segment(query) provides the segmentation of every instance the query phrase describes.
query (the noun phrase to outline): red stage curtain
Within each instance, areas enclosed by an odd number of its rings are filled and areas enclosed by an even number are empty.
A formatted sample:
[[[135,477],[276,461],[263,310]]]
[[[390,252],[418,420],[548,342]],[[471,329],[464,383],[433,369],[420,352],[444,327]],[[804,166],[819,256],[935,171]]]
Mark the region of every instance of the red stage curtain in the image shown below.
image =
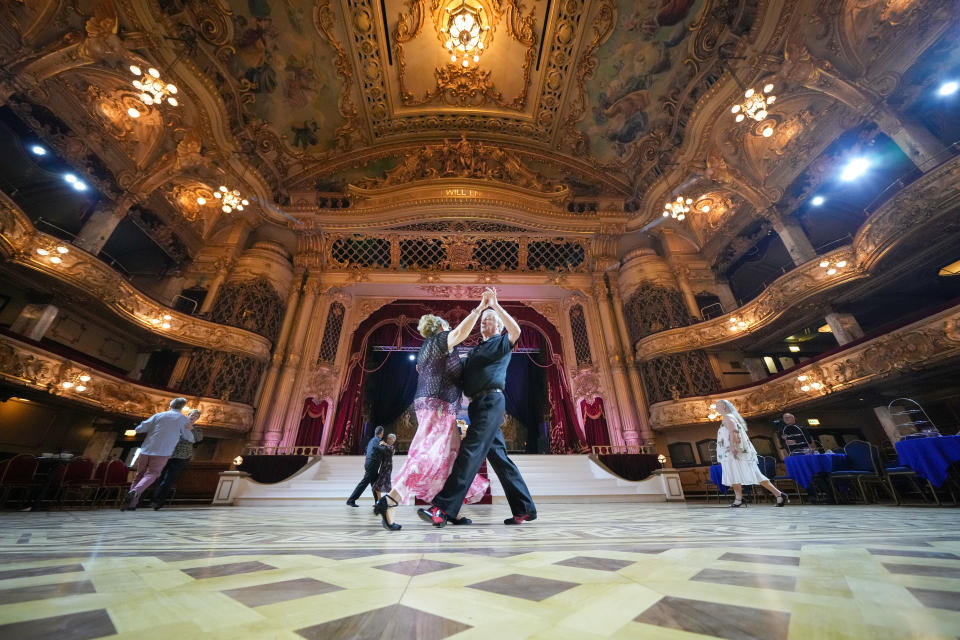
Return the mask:
[[[323,400],[318,403],[312,398],[307,398],[304,402],[302,414],[296,441],[296,446],[320,446],[325,419],[328,411],[328,404],[327,400]]]
[[[584,426],[586,439],[589,446],[597,446],[610,445],[610,441],[609,434],[605,417],[603,399],[598,396],[594,399],[592,403],[588,403],[586,399],[581,400],[580,406],[584,421]]]

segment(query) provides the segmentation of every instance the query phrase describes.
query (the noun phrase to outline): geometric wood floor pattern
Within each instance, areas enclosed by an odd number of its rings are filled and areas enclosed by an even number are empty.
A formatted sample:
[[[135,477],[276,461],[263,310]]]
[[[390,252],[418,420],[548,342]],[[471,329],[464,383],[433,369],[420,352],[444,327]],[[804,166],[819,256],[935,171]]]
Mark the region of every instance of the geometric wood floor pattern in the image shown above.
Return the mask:
[[[0,513],[0,638],[69,640],[95,638],[165,639],[326,638],[540,638],[545,639],[644,638],[809,639],[832,638],[959,638],[960,630],[960,513],[957,509],[877,506],[754,506],[738,510],[704,504],[542,504],[537,522],[517,527],[504,527],[505,505],[467,507],[474,526],[433,529],[417,519],[411,506],[396,510],[404,530],[393,533],[382,530],[367,501],[360,510],[338,505],[140,510],[128,514],[110,510]]]

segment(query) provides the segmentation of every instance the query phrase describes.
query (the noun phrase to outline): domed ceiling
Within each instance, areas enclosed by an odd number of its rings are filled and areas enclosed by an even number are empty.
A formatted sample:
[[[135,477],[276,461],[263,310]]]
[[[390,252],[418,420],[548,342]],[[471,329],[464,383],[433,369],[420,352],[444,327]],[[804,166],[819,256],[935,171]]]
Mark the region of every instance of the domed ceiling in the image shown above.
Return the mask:
[[[233,132],[251,142],[275,174],[268,177],[279,191],[292,191],[317,187],[326,192],[385,174],[410,147],[460,139],[489,142],[519,154],[535,172],[584,192],[632,196],[639,180],[681,135],[686,118],[699,94],[690,86],[707,73],[711,56],[724,42],[749,29],[755,11],[749,2],[694,0],[535,0],[321,0],[316,3],[232,0],[227,4],[189,3],[181,16],[191,18],[180,30],[196,30],[199,46],[192,54],[202,68],[216,63],[228,72],[219,89],[234,117]],[[457,27],[451,16],[476,27],[481,39],[468,54],[447,45]]]

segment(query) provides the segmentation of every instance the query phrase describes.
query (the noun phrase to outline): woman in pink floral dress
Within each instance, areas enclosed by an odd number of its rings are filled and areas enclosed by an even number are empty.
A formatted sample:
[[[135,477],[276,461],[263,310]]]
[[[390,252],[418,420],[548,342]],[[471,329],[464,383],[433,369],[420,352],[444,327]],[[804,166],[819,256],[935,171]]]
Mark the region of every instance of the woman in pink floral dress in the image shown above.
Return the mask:
[[[418,330],[425,339],[417,357],[418,384],[414,401],[418,427],[410,446],[404,467],[393,477],[393,490],[378,501],[374,511],[383,518],[383,526],[389,530],[398,530],[400,526],[393,523],[392,508],[400,504],[408,504],[414,496],[429,503],[443,487],[458,452],[461,438],[456,422],[461,393],[460,384],[461,362],[454,348],[468,337],[487,302],[486,292],[480,306],[472,311],[455,329],[450,330],[448,323],[441,318],[430,314],[420,317]],[[490,482],[478,474],[474,479],[465,499],[466,504],[481,500]],[[469,518],[454,519],[451,524],[470,524]]]

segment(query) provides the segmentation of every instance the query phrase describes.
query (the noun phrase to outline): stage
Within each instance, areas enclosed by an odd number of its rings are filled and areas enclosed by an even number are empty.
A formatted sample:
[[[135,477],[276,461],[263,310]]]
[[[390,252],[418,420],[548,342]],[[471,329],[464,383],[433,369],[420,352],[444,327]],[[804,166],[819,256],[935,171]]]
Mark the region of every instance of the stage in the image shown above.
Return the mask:
[[[398,509],[399,533],[382,530],[365,497],[359,509],[325,502],[289,507],[212,507],[151,511],[71,511],[5,514],[0,544],[0,638],[73,640],[100,637],[135,638],[491,638],[750,638],[956,638],[960,633],[960,547],[953,510],[915,508],[757,505],[745,509],[685,504],[542,504],[538,521],[518,527],[504,527],[505,505],[466,507],[476,525],[435,529],[417,520],[412,507]]]

